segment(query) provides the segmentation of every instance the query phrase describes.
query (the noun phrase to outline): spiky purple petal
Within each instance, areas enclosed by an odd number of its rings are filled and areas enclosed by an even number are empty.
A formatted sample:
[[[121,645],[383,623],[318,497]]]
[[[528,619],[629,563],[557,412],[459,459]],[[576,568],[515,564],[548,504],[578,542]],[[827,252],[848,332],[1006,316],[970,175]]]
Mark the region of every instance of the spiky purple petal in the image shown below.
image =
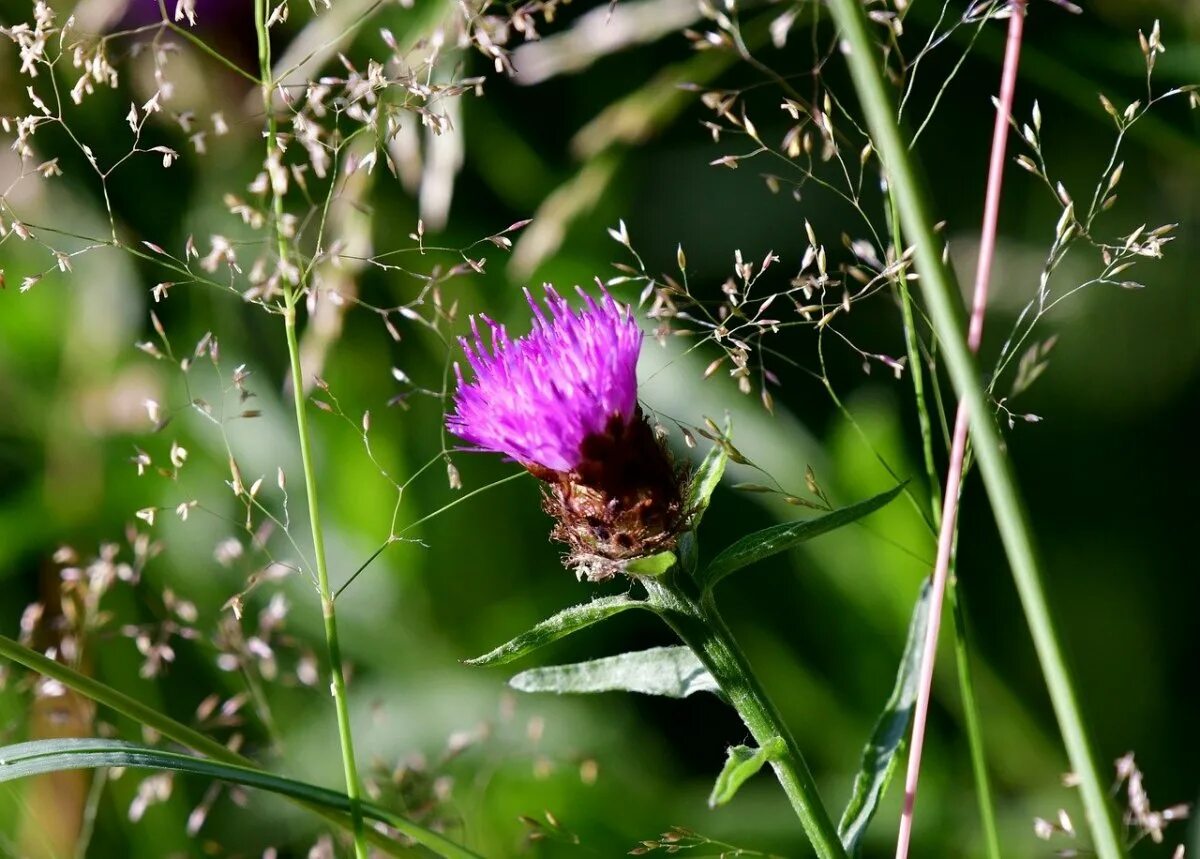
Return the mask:
[[[636,366],[642,335],[628,307],[617,303],[607,292],[599,303],[579,289],[586,307],[577,312],[549,285],[544,299],[549,318],[525,290],[536,321],[530,333],[513,341],[504,328],[485,317],[471,318],[473,337],[459,339],[476,378],[468,383],[456,364],[457,385],[454,413],[447,416],[447,428],[478,450],[499,452],[523,463],[569,473],[581,462],[581,445],[586,437],[602,433],[615,415],[627,423],[636,415]],[[479,320],[489,329],[486,335],[479,330]]]

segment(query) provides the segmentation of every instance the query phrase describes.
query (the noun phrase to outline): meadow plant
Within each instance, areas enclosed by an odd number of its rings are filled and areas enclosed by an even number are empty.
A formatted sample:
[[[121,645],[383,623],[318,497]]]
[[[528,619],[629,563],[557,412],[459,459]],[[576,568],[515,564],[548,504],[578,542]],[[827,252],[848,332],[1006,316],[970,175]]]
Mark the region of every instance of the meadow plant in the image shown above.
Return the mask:
[[[63,11],[36,0],[29,21],[1,26],[24,94],[0,123],[11,144],[0,195],[0,248],[17,294],[46,290],[94,256],[120,253],[154,275],[141,354],[171,381],[132,385],[131,401],[149,435],[134,445],[125,477],[140,486],[125,535],[90,554],[65,545],[54,555],[55,589],[21,613],[17,639],[0,638],[0,657],[23,666],[27,741],[0,748],[0,780],[95,768],[73,843],[85,850],[105,786],[124,768],[149,769],[126,813],[135,823],[170,796],[176,771],[211,780],[186,820],[188,837],[199,835],[221,796],[245,805],[248,787],[275,793],[322,817],[358,857],[421,846],[445,857],[471,856],[470,823],[447,810],[452,784],[437,768],[488,739],[486,731],[451,738],[438,767],[387,768],[357,742],[337,603],[382,554],[444,511],[527,474],[537,480],[568,570],[610,592],[562,610],[467,664],[498,667],[633,608],[661,620],[679,643],[517,673],[509,682],[517,692],[592,693],[623,690],[678,699],[709,692],[735,711],[754,745],[731,745],[708,802],[723,807],[764,766],[773,771],[816,856],[855,855],[901,760],[916,711],[898,855],[907,856],[944,593],[951,602],[957,674],[988,855],[1003,856],[973,682],[974,653],[956,591],[957,504],[965,478],[977,465],[992,504],[1088,820],[1078,831],[1065,810],[1035,822],[1035,834],[1114,858],[1187,816],[1186,805],[1153,811],[1132,755],[1118,761],[1116,789],[1103,785],[1047,602],[1029,520],[1005,452],[1013,429],[1041,419],[1016,404],[1045,371],[1060,333],[1046,331],[1048,315],[1087,288],[1140,289],[1134,267],[1163,255],[1176,225],[1148,225],[1110,236],[1099,216],[1115,206],[1129,131],[1168,100],[1197,102],[1196,87],[1157,88],[1152,74],[1165,45],[1158,23],[1140,36],[1146,96],[1122,109],[1100,96],[1115,129],[1110,155],[1088,194],[1073,195],[1046,154],[1040,105],[1018,120],[1014,96],[1024,15],[1066,15],[1051,5],[989,0],[943,4],[918,20],[911,2],[748,4],[656,0],[604,5],[561,24],[558,0],[512,3],[254,2],[253,12],[192,0],[157,4],[157,18]],[[842,813],[834,815],[795,737],[718,608],[716,585],[751,566],[834,530],[854,526],[903,496],[927,525],[930,579],[917,590],[893,688],[867,741]],[[525,290],[530,322],[513,335],[470,286],[506,255],[519,275],[562,249],[567,228],[614,179],[614,160],[692,102],[702,108],[719,170],[765,165],[753,180],[795,199],[801,247],[762,254],[728,248],[732,266],[722,284],[694,284],[682,243],[670,274],[656,271],[622,219],[609,233],[623,257],[589,288]],[[459,248],[429,241],[447,222],[463,157],[461,100],[481,98],[493,79],[548,80],[663,32],[681,31],[697,55],[608,109],[573,145],[593,159],[533,214]],[[839,506],[809,466],[800,491],[759,468],[724,414],[689,424],[639,399],[638,356],[678,339],[688,344],[665,370],[725,377],[770,413],[788,374],[811,377],[853,426],[832,366],[848,357],[867,374],[881,370],[911,391],[922,441],[922,475],[906,475],[858,429],[866,448],[895,480],[886,491]],[[982,32],[1009,26],[970,333],[965,333],[945,225],[933,222],[912,152]],[[1037,283],[987,371],[977,364],[1008,139],[1022,148],[1014,162],[1050,195],[1059,213]],[[416,416],[428,400],[440,410],[438,453],[406,474],[385,451],[372,410],[325,376],[351,313],[375,320],[382,350],[418,337],[432,346],[414,366],[389,366],[392,411]],[[331,567],[314,416],[320,412],[348,430],[386,488],[392,514],[376,550],[350,575]],[[202,163],[228,148],[253,153],[249,176],[206,173],[208,207],[180,248],[122,220],[117,202],[133,164],[152,159],[168,184],[181,161]],[[336,718],[343,781],[338,791],[281,775],[270,766],[283,745],[272,704],[274,689],[328,692]],[[154,680],[201,653],[237,683],[205,692],[190,724],[93,675],[96,651],[112,640],[133,642],[142,680]],[[205,517],[221,524],[210,562],[243,582],[207,617],[187,592],[148,584],[146,571],[164,551],[164,522]],[[701,554],[700,526],[730,463],[759,473],[735,491],[776,497],[806,516],[749,533],[718,552]],[[224,351],[221,331],[190,332],[178,305],[194,287],[215,291],[286,355],[279,379]],[[662,821],[664,832],[629,851],[766,855]],[[379,229],[377,201],[392,180],[417,196],[420,216],[410,227]],[[496,453],[520,466],[502,480],[465,491],[458,463],[470,452]],[[412,517],[406,494],[415,481],[442,473],[455,499]],[[549,812],[520,818],[528,842],[587,843]],[[896,335],[883,345],[859,342],[852,320],[864,305],[890,315]],[[852,224],[833,242],[803,213],[808,204],[844,207]],[[253,63],[204,27],[206,14],[253,34]],[[961,48],[927,105],[915,81],[951,45]],[[88,214],[60,206],[64,181],[89,184],[102,205]],[[213,99],[195,81],[217,71],[237,85]],[[295,628],[298,613],[320,616],[321,647]],[[777,70],[770,63],[799,54],[811,64],[801,75]],[[323,833],[309,856],[334,856],[343,843]],[[780,344],[794,330],[811,335],[806,355]],[[80,119],[90,101],[104,102],[102,128]],[[293,412],[285,426],[269,390],[284,390]],[[368,273],[400,285],[395,292],[372,293]],[[270,469],[251,449],[255,436],[276,458]],[[751,83],[716,85],[728,70],[750,75]],[[151,606],[153,621],[128,611],[131,600]],[[579,778],[595,782],[596,762],[586,759]],[[303,606],[288,583],[308,583]]]

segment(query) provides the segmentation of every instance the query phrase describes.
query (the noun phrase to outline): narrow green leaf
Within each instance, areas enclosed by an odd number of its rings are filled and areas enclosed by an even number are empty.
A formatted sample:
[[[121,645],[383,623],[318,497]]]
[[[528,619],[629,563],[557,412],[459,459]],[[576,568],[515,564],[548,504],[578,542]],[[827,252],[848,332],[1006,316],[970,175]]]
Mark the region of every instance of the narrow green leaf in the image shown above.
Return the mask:
[[[698,545],[697,530],[710,502],[711,496],[723,477],[729,458],[729,447],[717,441],[691,477],[688,488],[686,500],[686,509],[689,514],[689,529],[682,534],[679,543],[679,557],[683,567],[689,574],[695,570],[698,558]],[[732,429],[731,419],[726,421],[725,437],[728,438]]]
[[[525,692],[590,693],[614,691],[626,691],[677,698],[683,698],[700,691],[718,691],[718,684],[689,648],[681,646],[655,648],[579,663],[531,669],[516,675],[510,681],[510,687]]]
[[[550,643],[630,608],[652,609],[646,602],[624,595],[594,599],[590,602],[570,607],[539,623],[527,631],[489,652],[478,657],[463,661],[469,665],[490,666],[512,662]]]
[[[675,565],[677,558],[673,551],[664,551],[656,554],[635,559],[626,564],[625,570],[628,574],[646,576],[660,576],[665,573]]]
[[[694,575],[699,559],[699,547],[695,530],[687,530],[680,535],[678,546],[678,555],[682,569],[689,575]]]
[[[860,771],[855,778],[850,799],[839,823],[839,834],[848,852],[855,851],[886,790],[899,761],[898,752],[904,741],[916,698],[923,653],[923,643],[929,623],[930,583],[928,578],[923,584],[912,614],[906,643],[892,692],[863,751]]]
[[[6,658],[46,677],[56,680],[84,697],[153,729],[166,738],[203,754],[210,758],[237,766],[252,766],[252,761],[230,750],[220,743],[169,717],[116,689],[53,660],[4,636],[0,636],[0,658]],[[297,800],[302,806],[326,819],[333,824],[347,830],[352,826],[350,816]],[[372,844],[391,855],[401,855],[404,847],[374,831],[369,831],[366,836]]]
[[[744,783],[761,769],[764,764],[784,754],[786,750],[786,743],[779,737],[773,737],[760,748],[755,749],[744,745],[733,746],[728,749],[726,762],[715,783],[708,802],[711,809],[729,802]]]
[[[729,458],[729,449],[727,445],[717,442],[713,447],[691,477],[688,488],[686,504],[691,516],[691,524],[694,529],[699,523],[710,502],[711,496],[723,477]],[[727,438],[731,429],[731,425],[727,423],[725,431]]]
[[[711,588],[724,577],[744,567],[789,549],[796,545],[854,522],[885,506],[902,491],[904,483],[867,500],[834,511],[813,519],[776,525],[751,534],[739,540],[723,551],[712,561],[701,576],[704,588]]]
[[[339,812],[350,813],[352,802],[345,794],[257,769],[121,741],[73,738],[32,741],[0,748],[0,782],[66,770],[112,767],[138,768],[184,772],[259,789]],[[363,818],[384,823],[447,859],[474,859],[477,855],[447,839],[381,807],[365,802],[360,802]]]

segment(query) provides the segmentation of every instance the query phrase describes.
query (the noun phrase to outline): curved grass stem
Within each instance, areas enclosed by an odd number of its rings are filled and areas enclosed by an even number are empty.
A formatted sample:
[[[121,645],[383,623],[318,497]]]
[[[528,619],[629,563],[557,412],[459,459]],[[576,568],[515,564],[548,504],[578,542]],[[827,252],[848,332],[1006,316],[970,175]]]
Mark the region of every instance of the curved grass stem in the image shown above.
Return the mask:
[[[1101,859],[1114,859],[1125,854],[1087,734],[1047,602],[1028,518],[965,335],[958,295],[942,255],[942,244],[935,235],[922,190],[906,141],[902,138],[860,0],[830,0],[830,9],[846,43],[849,68],[875,145],[896,195],[902,228],[913,246],[923,294],[952,381],[960,399],[960,414],[968,422],[974,453],[987,490],[1073,771],[1078,777],[1094,848]],[[959,479],[946,481],[946,498],[956,498]],[[931,609],[931,630],[940,610],[940,598]],[[919,754],[914,735],[913,755]]]
[[[302,294],[301,284],[291,284],[285,271],[288,256],[286,238],[283,227],[283,190],[272,175],[270,181],[279,267],[284,291],[283,312],[298,436],[312,537],[314,560],[331,676],[331,693],[334,700],[347,795],[350,801],[356,859],[367,859],[368,849],[360,801],[360,787],[355,756],[334,600],[331,592],[310,433],[307,418],[304,378],[296,329],[296,308]],[[267,124],[266,142],[268,173],[273,162],[280,171],[276,121],[274,115],[270,39],[266,21],[267,0],[255,0],[254,8],[264,110]]]

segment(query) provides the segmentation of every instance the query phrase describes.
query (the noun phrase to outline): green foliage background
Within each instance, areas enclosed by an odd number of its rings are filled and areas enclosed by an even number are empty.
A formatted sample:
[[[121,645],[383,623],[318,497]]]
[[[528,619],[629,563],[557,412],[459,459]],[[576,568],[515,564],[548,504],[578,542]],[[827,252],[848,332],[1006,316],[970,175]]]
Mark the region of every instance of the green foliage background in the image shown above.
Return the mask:
[[[747,739],[733,712],[706,695],[679,701],[608,695],[572,700],[510,694],[505,671],[460,665],[564,606],[624,587],[578,583],[561,566],[532,480],[522,478],[426,521],[372,564],[338,602],[361,761],[386,767],[424,759],[410,798],[419,814],[437,776],[453,777],[452,799],[437,809],[453,833],[486,855],[616,855],[676,824],[752,849],[803,856],[801,833],[776,784],[760,775],[716,813],[704,803],[729,746]],[[1159,805],[1196,799],[1200,770],[1196,545],[1200,340],[1200,140],[1196,115],[1178,103],[1138,127],[1129,145],[1113,230],[1178,221],[1178,240],[1142,274],[1145,291],[1088,290],[1048,324],[1061,335],[1047,372],[1017,406],[1045,418],[1010,432],[1010,446],[1045,556],[1052,598],[1102,761],[1133,749]],[[767,192],[752,162],[736,172],[708,166],[731,147],[712,143],[691,100],[637,143],[578,160],[570,139],[618,97],[652,90],[663,67],[692,57],[683,38],[671,36],[530,88],[490,77],[484,99],[463,99],[464,164],[441,245],[462,246],[537,212],[561,223],[564,240],[530,271],[518,272],[501,251],[489,252],[488,273],[449,287],[462,306],[525,326],[521,285],[589,283],[625,257],[604,232],[622,217],[651,270],[671,270],[681,242],[696,291],[715,295],[739,247],[752,260],[774,249],[791,268],[804,247],[803,218],[828,237],[850,227],[845,209],[813,188],[799,202]],[[157,388],[171,404],[187,399],[177,377],[132,347],[149,336],[150,287],[165,277],[153,266],[110,250],[89,255],[70,277],[51,276],[21,296],[13,273],[44,266],[31,247],[9,241],[0,250],[10,285],[0,299],[0,633],[14,634],[24,605],[51,595],[58,574],[48,558],[64,542],[86,552],[121,536],[137,509],[193,496],[235,518],[222,449],[209,428],[186,418],[148,439],[137,391]],[[898,502],[860,527],[833,533],[722,585],[727,616],[816,770],[828,806],[841,808],[863,743],[889,690],[924,565],[894,544],[933,556],[917,513]],[[980,487],[972,481],[965,492],[958,566],[977,654],[979,693],[1007,856],[1049,856],[1030,821],[1077,805],[1058,777],[1066,766],[1022,616]],[[1075,19],[1046,3],[1032,4],[1016,114],[1040,99],[1047,153],[1067,185],[1089,193],[1107,155],[1111,126],[1095,95],[1101,90],[1120,106],[1141,95],[1143,68],[1135,33],[1161,15],[1168,51],[1159,61],[1159,86],[1200,81],[1200,7],[1195,3],[1102,2]],[[809,463],[837,503],[853,502],[891,485],[872,453],[805,372],[783,369],[774,418],[720,378],[700,379],[711,354],[670,362],[648,345],[643,398],[685,421],[733,410],[739,447],[787,486],[800,488]],[[420,385],[440,389],[444,350],[415,327],[395,344],[370,314],[350,311],[324,375],[349,414],[371,409],[373,446],[385,466],[408,475],[440,450],[440,402],[415,396],[408,411],[389,406],[399,365]],[[89,856],[257,855],[269,845],[303,856],[316,824],[274,801],[251,795],[247,810],[221,799],[198,839],[187,838],[184,820],[207,786],[185,778],[136,825],[126,818],[138,777],[129,772],[105,788]],[[155,308],[181,352],[212,329],[229,366],[246,362],[263,417],[233,425],[231,437],[246,475],[268,473],[280,454],[298,460],[281,382],[286,358],[280,322],[215,291],[188,287]],[[957,247],[977,230],[1003,31],[987,27],[918,147],[937,210]],[[134,161],[113,186],[113,208],[128,234],[174,248],[223,228],[222,192],[243,188],[260,163],[235,137],[166,170]],[[314,412],[334,579],[342,581],[386,538],[395,498],[344,421]],[[982,848],[951,658],[942,660],[916,824],[917,856],[971,856]],[[983,351],[993,356],[1035,280],[1057,213],[1033,179],[1012,168],[1006,188],[996,294]],[[228,522],[198,514],[184,525],[165,515],[155,529],[168,548],[149,568],[142,594],[168,587],[194,601],[211,623],[250,570],[217,566],[211,547],[232,531]],[[238,675],[219,672],[203,642],[183,648],[165,678],[143,681],[133,643],[114,637],[94,652],[93,674],[187,721],[206,693],[240,691]],[[833,382],[876,448],[907,477],[923,473],[907,382],[862,373],[853,354],[831,350]],[[271,768],[336,788],[340,778],[332,705],[323,691],[267,687],[281,742]],[[662,625],[636,611],[556,645],[533,665],[673,643]],[[721,488],[705,523],[708,553],[749,530],[796,516],[796,508]],[[416,202],[380,169],[361,221],[378,252],[403,243],[417,220]],[[65,176],[45,185],[44,211],[102,232],[103,204],[71,149],[61,146]],[[133,477],[134,444],[162,460],[174,436],[192,451],[184,487]],[[248,65],[254,45],[249,13],[221,6],[205,19],[206,35]],[[198,62],[188,92],[235,116],[246,91],[242,81]],[[883,302],[851,320],[855,341],[877,352],[902,353],[899,327]],[[14,854],[35,797],[26,786],[0,786],[0,855]],[[456,498],[436,464],[404,494],[399,522],[412,522]],[[310,588],[288,582],[290,631],[319,642],[321,616]],[[28,736],[29,699],[11,680],[0,694],[0,735],[12,742]],[[98,94],[79,115],[91,140],[119,124],[130,94]],[[514,472],[513,465],[465,454],[455,457],[467,491]],[[394,305],[412,293],[413,281],[368,268],[360,292]],[[900,791],[896,785],[868,838],[866,856],[890,856]],[[24,84],[5,45],[0,114],[13,114]],[[111,606],[126,623],[154,617],[154,602],[116,594]],[[809,366],[816,361],[810,334],[789,333],[774,344]],[[954,52],[930,57],[919,96],[932,99]],[[412,31],[430,10],[394,9],[379,20],[398,34]],[[800,38],[772,58],[777,68],[806,68],[807,49]],[[532,844],[521,814],[544,822],[549,810],[562,830]],[[1164,855],[1188,834],[1180,827],[1138,855]],[[446,746],[464,730],[481,738],[453,755]],[[3,0],[5,22],[28,18],[25,5]],[[249,729],[249,748],[264,752],[265,734]],[[734,69],[719,84],[755,79]],[[551,33],[584,10],[568,8]]]

